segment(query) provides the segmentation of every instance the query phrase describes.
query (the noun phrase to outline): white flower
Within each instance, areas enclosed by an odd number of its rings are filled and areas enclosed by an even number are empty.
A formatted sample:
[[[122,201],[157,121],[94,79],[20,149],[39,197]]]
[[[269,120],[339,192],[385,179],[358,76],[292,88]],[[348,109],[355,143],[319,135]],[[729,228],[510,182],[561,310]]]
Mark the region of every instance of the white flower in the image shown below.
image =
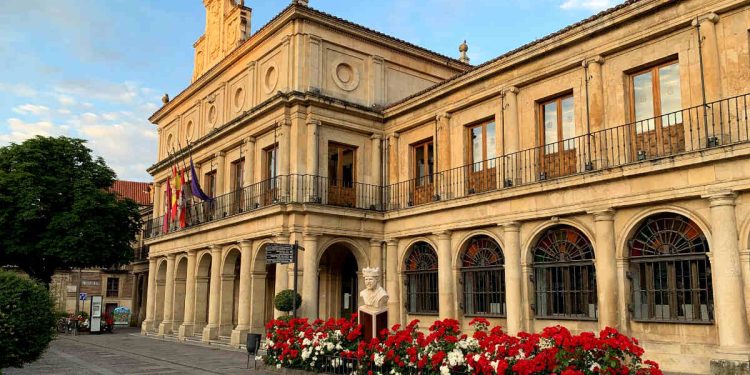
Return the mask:
[[[551,348],[555,346],[555,341],[552,339],[542,337],[539,342],[539,346],[542,350]]]
[[[473,357],[473,360],[476,362],[478,362],[480,359],[481,358],[479,354],[475,354]]]
[[[450,373],[449,367],[444,365],[440,367],[440,371],[441,375],[449,375]]]
[[[462,351],[456,348],[451,351],[447,354],[447,359],[450,366],[454,367],[463,364],[464,360],[464,356]]]
[[[373,361],[374,359],[374,364],[379,367],[382,366],[383,366],[385,358],[382,354],[375,353],[374,356]]]
[[[592,372],[594,372],[600,369],[602,367],[597,363],[595,362],[591,365],[590,370]]]
[[[276,368],[279,369],[282,367],[280,363],[276,365]]]

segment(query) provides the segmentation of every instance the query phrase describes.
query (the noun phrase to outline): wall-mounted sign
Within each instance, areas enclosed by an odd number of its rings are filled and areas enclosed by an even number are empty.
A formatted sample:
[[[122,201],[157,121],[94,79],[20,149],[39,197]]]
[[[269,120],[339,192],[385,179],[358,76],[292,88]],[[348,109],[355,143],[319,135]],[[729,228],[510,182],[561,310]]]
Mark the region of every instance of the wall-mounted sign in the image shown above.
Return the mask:
[[[278,244],[275,243],[266,245],[265,249],[266,253],[266,264],[289,264],[294,262],[294,249],[292,244]]]

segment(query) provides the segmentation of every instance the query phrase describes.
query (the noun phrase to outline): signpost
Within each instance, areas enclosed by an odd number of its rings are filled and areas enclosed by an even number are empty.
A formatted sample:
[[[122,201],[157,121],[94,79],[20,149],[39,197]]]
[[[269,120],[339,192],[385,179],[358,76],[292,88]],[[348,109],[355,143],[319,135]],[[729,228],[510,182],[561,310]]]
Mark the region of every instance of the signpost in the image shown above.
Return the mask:
[[[305,250],[298,245],[298,240],[293,244],[287,244],[273,243],[266,245],[265,249],[266,253],[266,264],[287,264],[292,263],[294,264],[293,275],[293,311],[293,317],[296,318],[296,311],[297,309],[296,302],[298,278],[298,250]]]

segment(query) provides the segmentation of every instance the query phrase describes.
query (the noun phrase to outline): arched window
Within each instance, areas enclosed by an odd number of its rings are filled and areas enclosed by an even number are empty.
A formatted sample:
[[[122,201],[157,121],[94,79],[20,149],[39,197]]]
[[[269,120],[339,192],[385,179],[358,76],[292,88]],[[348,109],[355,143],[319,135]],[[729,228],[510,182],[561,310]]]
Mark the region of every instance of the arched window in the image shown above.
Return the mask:
[[[592,244],[582,232],[568,225],[559,225],[548,229],[541,236],[533,248],[534,264],[534,279],[536,299],[535,312],[537,317],[581,319],[596,319],[597,312],[596,276],[593,261],[594,256]]]
[[[416,314],[438,314],[438,264],[437,255],[434,249],[427,242],[417,242],[410,248],[405,261],[405,265],[404,269],[407,280],[407,308],[409,313]]]
[[[704,235],[697,225],[682,215],[667,213],[649,217],[638,228],[629,244],[632,297],[632,307],[634,319],[646,321],[683,321],[708,323],[713,321],[713,301],[710,265],[707,260],[708,243]]]
[[[461,261],[461,277],[463,289],[463,307],[466,316],[505,316],[505,290],[504,257],[500,247],[491,237],[484,235],[472,237],[465,248]]]

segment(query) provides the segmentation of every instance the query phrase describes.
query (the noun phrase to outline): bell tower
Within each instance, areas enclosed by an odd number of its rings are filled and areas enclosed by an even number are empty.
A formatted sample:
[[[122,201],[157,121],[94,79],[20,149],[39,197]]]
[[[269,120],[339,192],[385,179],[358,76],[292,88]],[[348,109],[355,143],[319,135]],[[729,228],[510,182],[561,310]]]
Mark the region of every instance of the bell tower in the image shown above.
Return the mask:
[[[192,81],[196,80],[248,38],[250,34],[250,22],[252,10],[244,5],[244,0],[202,0],[206,11],[206,19],[205,32],[194,44],[195,55],[194,60],[194,70]]]

